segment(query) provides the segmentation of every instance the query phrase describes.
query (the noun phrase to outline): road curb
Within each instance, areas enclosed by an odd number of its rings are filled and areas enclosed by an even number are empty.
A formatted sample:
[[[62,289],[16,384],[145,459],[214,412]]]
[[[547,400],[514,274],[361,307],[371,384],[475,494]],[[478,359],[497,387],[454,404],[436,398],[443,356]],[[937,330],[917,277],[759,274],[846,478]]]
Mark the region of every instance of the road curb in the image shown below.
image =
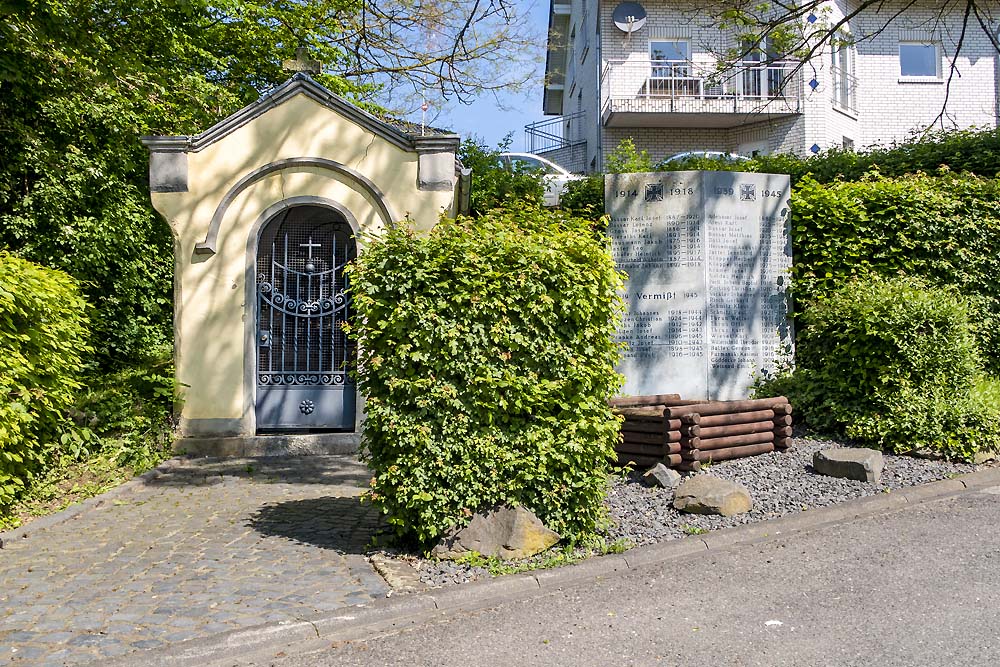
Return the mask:
[[[492,607],[505,602],[530,599],[581,582],[616,576],[623,572],[638,571],[707,552],[765,543],[859,519],[898,511],[906,507],[977,492],[1000,484],[1000,466],[957,477],[815,509],[792,515],[636,548],[624,553],[597,557],[569,566],[495,578],[442,589],[435,589],[376,600],[369,604],[347,607],[308,621],[257,626],[147,651],[117,659],[94,662],[92,666],[119,667],[141,663],[145,667],[209,667],[217,662],[232,665],[236,659],[267,651],[276,652],[295,643],[361,640],[460,612]]]
[[[32,533],[42,531],[71,519],[88,510],[98,508],[106,503],[131,493],[175,467],[179,466],[185,460],[180,457],[174,457],[116,487],[96,496],[84,500],[56,513],[32,520],[29,524],[4,532],[0,532],[0,544],[26,538]]]
[[[954,478],[964,484],[967,489],[976,489],[998,485],[1000,485],[1000,466],[995,466]]]

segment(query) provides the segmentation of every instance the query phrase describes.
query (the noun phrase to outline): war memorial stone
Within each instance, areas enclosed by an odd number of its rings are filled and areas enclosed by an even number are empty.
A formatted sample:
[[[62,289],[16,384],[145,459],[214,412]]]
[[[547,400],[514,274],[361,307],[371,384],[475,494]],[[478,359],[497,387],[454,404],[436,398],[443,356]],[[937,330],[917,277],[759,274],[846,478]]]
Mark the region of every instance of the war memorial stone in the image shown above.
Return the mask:
[[[605,197],[613,255],[619,269],[628,274],[623,291],[627,308],[618,338],[628,344],[617,369],[625,376],[623,395],[678,393],[690,399],[729,400],[747,398],[754,373],[773,366],[783,353],[792,350],[787,288],[792,255],[789,231],[789,176],[783,175],[732,172],[687,171],[607,175]]]

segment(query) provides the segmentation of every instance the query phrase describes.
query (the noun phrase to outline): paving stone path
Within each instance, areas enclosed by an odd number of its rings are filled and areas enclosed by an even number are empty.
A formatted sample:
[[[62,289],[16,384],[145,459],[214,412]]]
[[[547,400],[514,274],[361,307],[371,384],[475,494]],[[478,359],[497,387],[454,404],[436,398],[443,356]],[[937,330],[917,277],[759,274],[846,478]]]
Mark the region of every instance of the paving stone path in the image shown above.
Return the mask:
[[[370,474],[352,455],[296,458],[186,461],[132,492],[59,524],[7,544],[0,552],[0,664],[62,665],[80,664],[266,622],[300,619],[386,595],[388,588],[362,555],[379,524],[378,512],[358,500]]]

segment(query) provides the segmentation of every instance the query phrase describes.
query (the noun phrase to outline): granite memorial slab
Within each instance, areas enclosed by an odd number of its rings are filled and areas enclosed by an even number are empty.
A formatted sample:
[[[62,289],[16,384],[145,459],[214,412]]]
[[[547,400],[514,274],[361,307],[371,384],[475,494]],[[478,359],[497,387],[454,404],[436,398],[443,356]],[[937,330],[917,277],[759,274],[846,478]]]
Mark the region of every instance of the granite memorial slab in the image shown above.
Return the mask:
[[[783,175],[731,172],[684,171],[606,175],[605,198],[613,256],[619,269],[628,275],[624,289],[627,310],[617,337],[628,345],[617,369],[626,377],[623,394],[679,393],[686,399],[730,400],[747,398],[755,372],[770,368],[792,349],[787,288],[792,255],[789,228],[789,176]]]

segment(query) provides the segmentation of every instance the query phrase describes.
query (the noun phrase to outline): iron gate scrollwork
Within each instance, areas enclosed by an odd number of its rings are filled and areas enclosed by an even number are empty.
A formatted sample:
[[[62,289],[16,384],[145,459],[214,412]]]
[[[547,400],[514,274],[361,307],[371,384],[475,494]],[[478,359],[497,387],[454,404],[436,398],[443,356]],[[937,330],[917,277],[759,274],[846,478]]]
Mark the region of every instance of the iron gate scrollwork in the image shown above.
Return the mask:
[[[332,210],[314,206],[303,206],[285,210],[265,225],[259,240],[256,262],[257,386],[256,415],[258,429],[354,429],[356,390],[350,374],[355,360],[355,350],[343,327],[350,315],[351,301],[344,269],[357,254],[351,226]]]

